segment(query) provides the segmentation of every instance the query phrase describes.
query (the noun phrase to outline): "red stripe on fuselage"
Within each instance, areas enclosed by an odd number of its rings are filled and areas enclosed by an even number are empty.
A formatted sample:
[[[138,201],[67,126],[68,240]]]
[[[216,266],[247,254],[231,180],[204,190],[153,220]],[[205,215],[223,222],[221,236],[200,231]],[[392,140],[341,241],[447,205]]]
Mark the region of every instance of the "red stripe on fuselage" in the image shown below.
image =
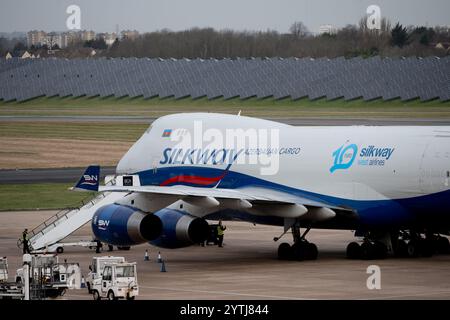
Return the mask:
[[[205,177],[189,175],[179,175],[168,179],[159,184],[161,185],[159,186],[166,186],[170,184],[177,183],[188,183],[202,185],[209,185],[217,182],[223,178],[226,175],[227,171],[225,171],[221,176],[215,177]]]

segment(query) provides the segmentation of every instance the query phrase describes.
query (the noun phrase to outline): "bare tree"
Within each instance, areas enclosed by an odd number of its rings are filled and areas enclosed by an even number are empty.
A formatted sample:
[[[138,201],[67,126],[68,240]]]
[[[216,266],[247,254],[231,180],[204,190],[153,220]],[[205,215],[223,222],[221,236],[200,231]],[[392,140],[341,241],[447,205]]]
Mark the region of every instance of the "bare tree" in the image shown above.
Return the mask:
[[[381,27],[380,32],[383,34],[389,34],[391,30],[391,22],[385,17],[384,16],[381,20]]]
[[[308,34],[309,36],[309,31],[307,27],[305,26],[303,22],[299,21],[298,22],[294,22],[290,27],[290,32],[298,39],[306,37]]]
[[[409,41],[402,46],[391,47],[391,24],[386,18],[382,18],[380,31],[367,29],[366,18],[362,18],[357,25],[348,25],[338,30],[336,34],[318,35],[314,36],[308,33],[307,29],[303,23],[297,22],[291,26],[291,33],[282,34],[273,30],[255,31],[215,30],[211,28],[194,28],[182,31],[172,31],[167,29],[143,34],[135,39],[124,39],[107,48],[103,46],[98,48],[96,57],[108,56],[115,57],[186,58],[194,59],[199,58],[207,59],[212,58],[261,57],[337,57],[341,56],[350,57],[358,56],[367,57],[376,55],[387,56],[406,56],[449,55],[449,50],[435,49],[436,43],[441,42],[446,46],[450,41],[450,32],[448,28],[430,28],[426,30],[414,28],[407,29],[406,34],[414,41]],[[71,57],[85,54],[81,44],[74,44],[58,53]],[[56,42],[56,39],[48,42]]]
[[[55,47],[57,44],[57,35],[54,33],[50,33],[48,34],[47,35],[46,41],[47,47],[50,51],[51,50],[55,49]]]

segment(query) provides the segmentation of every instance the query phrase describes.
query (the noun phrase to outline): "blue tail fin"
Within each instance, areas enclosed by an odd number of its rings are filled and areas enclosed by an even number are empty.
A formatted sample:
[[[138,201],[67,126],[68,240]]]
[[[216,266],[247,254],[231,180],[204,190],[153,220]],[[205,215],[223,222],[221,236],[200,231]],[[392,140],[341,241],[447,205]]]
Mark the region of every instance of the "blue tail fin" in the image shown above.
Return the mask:
[[[81,177],[78,182],[75,186],[74,189],[78,190],[87,191],[98,191],[99,186],[100,172],[100,166],[96,165],[91,165],[86,169],[84,173]]]

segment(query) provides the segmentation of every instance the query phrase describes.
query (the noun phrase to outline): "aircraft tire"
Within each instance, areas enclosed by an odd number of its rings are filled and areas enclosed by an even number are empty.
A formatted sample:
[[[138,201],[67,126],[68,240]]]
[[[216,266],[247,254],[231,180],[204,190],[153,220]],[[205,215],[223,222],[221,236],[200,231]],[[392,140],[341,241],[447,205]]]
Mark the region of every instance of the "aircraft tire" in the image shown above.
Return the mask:
[[[369,260],[377,258],[376,257],[376,249],[375,245],[368,241],[361,244],[361,258],[365,260]]]
[[[384,243],[376,241],[376,242],[373,243],[374,249],[374,258],[379,259],[385,259],[387,256],[388,249]]]
[[[349,243],[346,249],[346,255],[348,259],[357,259],[361,258],[361,246],[356,242],[352,242],[350,243]]]
[[[307,255],[307,259],[310,260],[316,260],[318,256],[318,250],[317,246],[313,243],[307,243],[306,245]]]
[[[450,243],[448,239],[448,238],[440,236],[439,236],[437,240],[436,241],[436,251],[441,254],[448,254],[450,251]]]
[[[289,243],[281,243],[278,248],[278,259],[283,260],[288,260],[292,258],[292,248]]]
[[[308,248],[307,243],[305,243],[301,241],[302,242],[295,243],[292,247],[293,255],[293,259],[298,261],[302,261],[306,259],[307,258],[307,254]]]
[[[408,255],[408,248],[407,243],[403,240],[399,239],[397,242],[397,244],[394,251],[394,255],[397,257],[407,257]]]
[[[419,247],[420,255],[423,257],[430,257],[433,255],[434,251],[434,249],[433,242],[429,240],[425,239],[419,241]]]
[[[419,255],[419,242],[416,240],[412,240],[408,242],[407,247],[407,253],[408,257],[414,258],[412,257],[418,257]]]

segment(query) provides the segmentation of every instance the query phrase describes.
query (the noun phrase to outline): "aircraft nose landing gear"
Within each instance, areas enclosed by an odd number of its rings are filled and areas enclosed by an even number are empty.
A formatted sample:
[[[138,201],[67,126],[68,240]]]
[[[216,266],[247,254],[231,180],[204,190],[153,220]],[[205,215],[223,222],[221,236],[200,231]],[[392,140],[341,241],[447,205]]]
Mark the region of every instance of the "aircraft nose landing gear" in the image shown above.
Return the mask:
[[[306,234],[310,231],[310,227],[301,235],[300,231],[300,227],[298,223],[291,226],[294,242],[292,246],[288,243],[281,243],[278,248],[278,258],[281,260],[295,260],[299,261],[308,260],[316,260],[318,256],[318,250],[317,246],[313,243],[309,242],[305,239]],[[275,241],[282,237],[274,238]]]

